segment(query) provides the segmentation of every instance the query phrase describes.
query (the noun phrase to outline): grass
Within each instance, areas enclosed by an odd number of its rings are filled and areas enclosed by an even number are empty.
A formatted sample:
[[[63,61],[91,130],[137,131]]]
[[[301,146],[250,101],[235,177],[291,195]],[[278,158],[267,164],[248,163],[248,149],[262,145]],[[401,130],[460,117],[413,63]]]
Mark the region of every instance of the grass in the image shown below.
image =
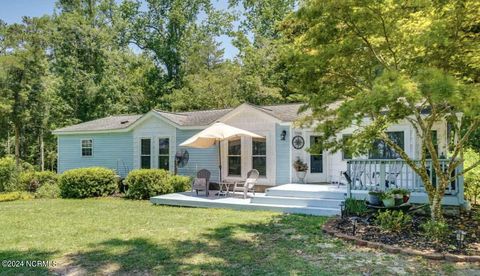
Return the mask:
[[[358,248],[322,234],[321,226],[327,218],[295,215],[283,215],[267,212],[252,212],[215,209],[205,209],[152,206],[148,201],[130,201],[119,199],[105,198],[101,199],[69,200],[58,199],[50,200],[29,200],[0,203],[0,230],[0,260],[46,260],[55,262],[55,267],[19,268],[0,268],[0,274],[48,274],[52,273],[103,274],[145,274],[260,275],[353,275],[367,273],[374,275],[409,273],[426,274],[471,274],[480,273],[474,266],[461,266],[409,257],[393,255],[377,251]]]

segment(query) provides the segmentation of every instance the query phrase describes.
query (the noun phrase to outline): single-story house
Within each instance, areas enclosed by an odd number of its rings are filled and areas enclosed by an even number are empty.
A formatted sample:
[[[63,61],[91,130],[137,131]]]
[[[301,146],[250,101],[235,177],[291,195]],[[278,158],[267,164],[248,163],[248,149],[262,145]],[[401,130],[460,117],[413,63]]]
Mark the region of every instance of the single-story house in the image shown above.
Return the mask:
[[[342,172],[360,167],[363,173],[355,175],[354,186],[367,190],[372,183],[382,183],[394,174],[398,185],[421,191],[423,187],[419,178],[405,164],[398,166],[399,162],[404,163],[395,152],[383,143],[375,141],[375,149],[367,156],[353,157],[342,151],[334,152],[325,151],[321,154],[310,154],[307,149],[321,137],[313,129],[296,127],[294,122],[304,115],[298,113],[301,104],[287,104],[260,106],[243,104],[235,108],[185,112],[169,112],[154,110],[142,115],[129,115],[111,116],[55,130],[54,134],[58,136],[58,173],[75,168],[97,166],[111,168],[124,178],[132,169],[143,168],[159,168],[175,171],[175,155],[182,150],[188,151],[189,161],[177,170],[180,175],[194,176],[198,170],[205,168],[212,172],[212,181],[218,181],[219,177],[218,157],[217,146],[206,149],[183,148],[178,145],[215,122],[220,122],[258,134],[266,138],[255,138],[243,137],[221,142],[222,179],[237,180],[245,179],[248,171],[255,167],[261,174],[257,184],[271,186],[300,182],[292,165],[295,160],[299,159],[309,164],[305,179],[305,183],[336,183],[344,181]],[[420,158],[420,142],[412,126],[406,121],[393,125],[387,130],[390,136],[414,158]],[[440,122],[435,125],[436,145],[440,155],[447,155],[447,123]],[[450,191],[453,198],[450,203],[456,205],[463,204],[463,183],[460,179],[453,184]],[[339,137],[350,134],[356,129],[350,128],[338,133]]]

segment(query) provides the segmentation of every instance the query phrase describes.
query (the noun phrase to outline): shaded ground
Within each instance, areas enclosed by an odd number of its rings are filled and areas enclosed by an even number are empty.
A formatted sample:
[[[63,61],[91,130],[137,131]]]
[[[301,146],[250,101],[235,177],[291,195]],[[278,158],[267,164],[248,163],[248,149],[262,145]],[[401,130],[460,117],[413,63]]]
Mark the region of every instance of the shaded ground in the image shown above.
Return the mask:
[[[388,254],[379,251],[357,248],[321,233],[321,226],[326,218],[295,215],[282,215],[266,212],[252,212],[212,209],[202,209],[153,206],[145,201],[129,201],[118,199],[57,200],[37,200],[0,203],[0,228],[2,232],[0,239],[0,260],[55,260],[56,266],[47,268],[10,268],[0,267],[0,274],[10,273],[61,274],[90,274],[129,273],[145,274],[270,275],[306,274],[311,275],[357,275],[412,274],[480,275],[480,268],[474,265],[456,264],[429,261],[419,258]]]

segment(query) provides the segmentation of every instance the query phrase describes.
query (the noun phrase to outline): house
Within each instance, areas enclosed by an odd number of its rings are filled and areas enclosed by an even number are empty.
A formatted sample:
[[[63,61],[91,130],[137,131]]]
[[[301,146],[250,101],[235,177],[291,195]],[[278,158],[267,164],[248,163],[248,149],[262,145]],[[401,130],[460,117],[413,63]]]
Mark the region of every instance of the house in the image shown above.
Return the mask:
[[[422,193],[417,202],[426,202],[426,196],[420,178],[408,168],[395,152],[386,145],[378,141],[374,141],[375,149],[367,156],[356,156],[354,160],[345,152],[324,152],[320,154],[310,154],[307,149],[321,137],[312,129],[295,127],[294,122],[304,115],[298,113],[301,104],[288,104],[261,106],[243,104],[235,108],[186,112],[169,112],[153,110],[143,115],[130,115],[112,116],[58,129],[53,132],[58,138],[58,173],[81,167],[100,166],[113,169],[124,178],[130,170],[140,168],[160,168],[175,171],[175,154],[183,149],[178,145],[215,122],[220,122],[256,133],[264,137],[263,139],[244,137],[221,142],[222,179],[237,180],[245,179],[247,172],[254,167],[261,173],[258,184],[268,186],[300,182],[291,164],[299,158],[308,164],[305,183],[333,183],[344,182],[342,172],[348,171],[354,176],[353,190],[366,191],[373,185],[382,186],[386,183],[392,183]],[[219,181],[218,155],[217,146],[206,149],[182,148],[189,153],[188,163],[178,169],[178,173],[182,175],[194,176],[199,169],[206,168],[212,172],[212,181]],[[414,159],[420,159],[420,142],[412,126],[406,121],[391,126],[386,132]],[[439,122],[434,127],[438,153],[447,156],[447,123]],[[463,205],[463,183],[460,178],[449,189],[446,204]],[[351,134],[355,129],[353,127],[338,133],[338,137]]]

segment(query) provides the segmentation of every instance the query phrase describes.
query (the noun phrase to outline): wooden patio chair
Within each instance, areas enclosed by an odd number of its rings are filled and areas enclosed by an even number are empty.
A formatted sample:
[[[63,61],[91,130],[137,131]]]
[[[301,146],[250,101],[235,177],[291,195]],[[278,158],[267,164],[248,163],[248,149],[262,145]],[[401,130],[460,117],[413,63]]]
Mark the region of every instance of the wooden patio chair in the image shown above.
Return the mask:
[[[196,177],[193,182],[192,185],[192,191],[195,191],[197,196],[198,195],[198,191],[205,191],[208,198],[209,194],[209,188],[211,173],[209,170],[203,169],[199,171],[198,170]]]
[[[236,182],[233,189],[233,194],[235,197],[235,192],[243,192],[244,198],[245,200],[247,197],[248,192],[253,192],[254,197],[255,195],[255,185],[259,176],[259,171],[255,169],[251,169],[247,174],[247,179],[243,182]]]

